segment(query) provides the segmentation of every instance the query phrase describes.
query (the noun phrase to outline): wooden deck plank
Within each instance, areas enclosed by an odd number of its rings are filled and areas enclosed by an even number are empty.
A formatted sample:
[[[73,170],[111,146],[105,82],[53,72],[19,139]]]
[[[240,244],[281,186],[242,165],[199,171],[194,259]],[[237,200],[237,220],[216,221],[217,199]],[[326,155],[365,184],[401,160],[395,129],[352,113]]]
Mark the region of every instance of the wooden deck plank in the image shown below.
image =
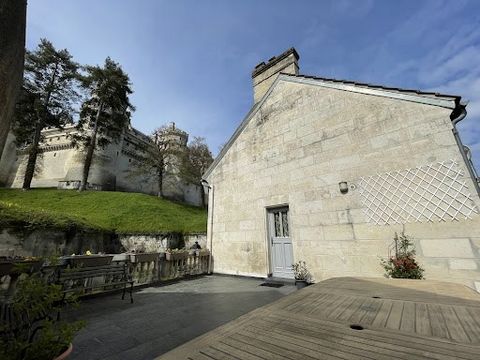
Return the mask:
[[[263,353],[263,350],[250,345],[242,343],[235,339],[229,337],[215,344],[216,348],[224,352],[228,353],[237,358],[244,360],[261,360],[266,358]],[[289,359],[288,357],[278,356],[279,360],[284,359]],[[264,352],[269,356],[273,354]]]
[[[393,303],[391,300],[385,299],[386,300],[382,300],[382,304],[375,318],[372,323],[373,328],[374,327],[385,327],[387,321],[393,305]]]
[[[405,301],[401,320],[400,329],[401,330],[407,332],[415,333],[415,322],[416,318],[415,313],[415,303],[411,302],[406,302]]]
[[[356,332],[351,331],[347,326],[339,327],[338,324],[333,324],[322,320],[310,322],[303,318],[300,326],[293,318],[291,323],[284,322],[275,326],[285,331],[289,331],[298,336],[308,336],[313,332],[318,337],[326,337],[330,339],[334,338],[346,340],[350,346],[357,347],[359,343],[365,345],[371,346],[378,352],[385,350],[385,353],[406,359],[423,358],[425,353],[428,352],[432,358],[445,360],[455,358],[474,359],[478,359],[478,348],[468,348],[462,347],[458,350],[458,344],[454,344],[436,339],[437,341],[419,337],[403,336],[397,332],[386,332],[380,333],[367,330]]]
[[[201,353],[197,353],[189,357],[188,358],[188,359],[195,360],[216,360],[216,359]]]
[[[339,303],[337,307],[328,313],[328,317],[332,319],[336,319],[355,301],[356,297],[349,296],[345,296],[343,300]]]
[[[199,354],[203,355],[215,360],[238,360],[239,358],[240,357],[236,357],[217,349],[213,346],[202,349],[202,350],[199,351]],[[216,343],[215,346],[219,346]],[[255,359],[258,360],[262,358],[260,358]]]
[[[293,359],[319,360],[322,359],[321,355],[304,348],[297,344],[287,344],[274,341],[271,337],[263,336],[257,334],[253,337],[247,330],[237,332],[236,338],[246,344],[251,344],[256,347],[256,351],[260,351],[271,354],[268,356],[261,356],[266,359],[271,360],[282,358]]]
[[[480,326],[474,319],[466,307],[454,306],[453,308],[460,320],[464,329],[465,329],[472,343],[480,344]]]
[[[322,356],[332,356],[348,360],[359,360],[368,359],[389,360],[392,358],[390,353],[383,355],[381,351],[377,353],[377,349],[373,347],[367,349],[364,345],[358,346],[351,346],[352,344],[346,341],[342,341],[343,337],[336,337],[333,335],[322,331],[321,336],[316,336],[313,332],[309,334],[305,333],[299,334],[290,330],[290,328],[279,327],[270,333],[270,335],[280,341],[289,343],[293,342],[297,343],[306,348],[322,353]],[[263,332],[268,331],[268,327],[254,327]],[[374,358],[371,354],[375,354]]]
[[[330,280],[302,290],[264,307],[253,311],[164,355],[161,359],[228,360],[312,359],[344,360],[377,359],[381,360],[394,359],[414,360],[427,359],[447,360],[452,359],[478,360],[480,352],[480,296],[459,285],[425,281],[340,278]],[[349,326],[354,322],[363,326],[364,330],[353,331]],[[376,300],[372,296],[381,297]]]
[[[447,327],[448,332],[451,338],[456,341],[464,343],[469,343],[471,341],[451,305],[439,305],[444,319]]]
[[[420,334],[428,336],[432,334],[429,315],[428,313],[427,304],[423,303],[417,303],[419,304],[415,304],[415,314],[416,318],[415,325],[415,331]]]
[[[394,301],[389,315],[388,316],[386,323],[386,327],[390,329],[394,329],[396,330],[400,328],[401,321],[403,312],[404,302],[398,301]]]
[[[364,298],[360,297],[356,297],[353,303],[342,312],[337,318],[338,320],[342,321],[346,321],[358,310],[365,300]]]
[[[440,305],[434,304],[430,304],[426,307],[428,308],[429,317],[432,330],[432,335],[438,337],[447,338],[451,338],[448,332],[446,324],[441,311]]]

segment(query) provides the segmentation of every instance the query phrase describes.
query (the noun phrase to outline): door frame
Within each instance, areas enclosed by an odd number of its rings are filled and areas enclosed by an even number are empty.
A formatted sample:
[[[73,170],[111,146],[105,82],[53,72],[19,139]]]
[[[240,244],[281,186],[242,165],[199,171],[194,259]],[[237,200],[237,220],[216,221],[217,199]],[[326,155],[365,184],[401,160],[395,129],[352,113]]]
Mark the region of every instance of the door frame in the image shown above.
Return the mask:
[[[288,203],[282,203],[284,204],[270,205],[265,207],[265,211],[266,217],[265,215],[266,236],[267,259],[268,265],[268,272],[267,277],[273,277],[273,254],[272,243],[271,238],[274,233],[274,222],[270,220],[273,215],[273,210],[281,210],[285,209],[289,211],[287,211],[289,222],[289,233],[291,234],[290,219],[290,208]],[[293,255],[293,243],[292,245],[292,257]],[[291,241],[292,239],[290,235]]]

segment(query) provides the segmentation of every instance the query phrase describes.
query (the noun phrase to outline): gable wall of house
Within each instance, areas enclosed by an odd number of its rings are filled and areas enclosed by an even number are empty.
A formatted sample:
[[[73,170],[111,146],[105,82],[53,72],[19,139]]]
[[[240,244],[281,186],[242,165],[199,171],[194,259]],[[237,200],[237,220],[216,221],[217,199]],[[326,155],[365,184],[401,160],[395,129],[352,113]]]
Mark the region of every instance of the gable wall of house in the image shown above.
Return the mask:
[[[419,260],[426,270],[426,278],[456,281],[480,289],[480,202],[461,156],[453,135],[449,109],[405,101],[283,81],[280,81],[207,178],[213,189],[213,225],[210,229],[215,272],[265,277],[270,273],[266,225],[266,209],[272,206],[289,205],[294,261],[305,260],[317,281],[336,276],[383,276],[379,257],[387,257],[395,232],[403,231],[414,237]],[[457,215],[458,221],[407,222],[402,220],[398,224],[376,225],[369,217],[362,195],[362,176],[368,183],[368,177],[430,165],[435,169],[437,162],[444,162],[463,174],[459,179],[469,194],[468,204],[474,209],[468,220]],[[340,193],[338,184],[345,180],[350,188],[347,194]]]

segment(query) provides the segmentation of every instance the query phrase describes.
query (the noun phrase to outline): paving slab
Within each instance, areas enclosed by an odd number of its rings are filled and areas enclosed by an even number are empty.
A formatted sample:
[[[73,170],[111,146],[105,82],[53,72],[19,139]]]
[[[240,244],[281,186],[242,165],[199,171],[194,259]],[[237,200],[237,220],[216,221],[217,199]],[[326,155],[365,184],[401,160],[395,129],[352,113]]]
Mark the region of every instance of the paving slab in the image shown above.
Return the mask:
[[[257,308],[277,300],[294,291],[294,286],[288,285],[278,288],[258,286],[264,281],[259,279],[215,275],[180,281],[163,286],[145,288],[134,293],[134,303],[130,304],[128,300],[121,301],[121,294],[116,293],[109,295],[83,300],[80,307],[66,316],[71,319],[85,319],[87,324],[74,339],[74,350],[70,358],[81,360],[113,359],[143,360],[152,359],[232,320]]]

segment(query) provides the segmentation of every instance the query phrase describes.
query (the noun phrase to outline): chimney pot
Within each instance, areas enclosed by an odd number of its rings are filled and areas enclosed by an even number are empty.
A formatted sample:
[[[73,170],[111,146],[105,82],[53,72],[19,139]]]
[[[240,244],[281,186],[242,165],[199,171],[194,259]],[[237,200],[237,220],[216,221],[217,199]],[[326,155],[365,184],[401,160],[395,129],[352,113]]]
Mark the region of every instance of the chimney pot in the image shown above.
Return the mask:
[[[254,90],[254,102],[256,103],[264,96],[280,73],[281,72],[294,75],[298,75],[299,68],[298,64],[299,56],[295,49],[292,47],[280,55],[269,58],[268,63],[262,62],[256,65],[252,73],[253,86]]]

